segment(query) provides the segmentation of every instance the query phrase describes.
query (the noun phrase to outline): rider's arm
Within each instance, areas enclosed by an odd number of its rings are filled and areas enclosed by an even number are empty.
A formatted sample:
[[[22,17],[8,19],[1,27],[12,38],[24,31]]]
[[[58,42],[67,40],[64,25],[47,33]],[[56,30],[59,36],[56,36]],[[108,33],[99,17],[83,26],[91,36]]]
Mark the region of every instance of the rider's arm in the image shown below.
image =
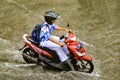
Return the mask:
[[[68,32],[71,30],[65,28],[59,27],[57,25],[56,30],[62,30]]]
[[[62,43],[58,41],[51,37],[50,36],[50,40],[55,43],[61,46],[65,46],[67,44],[63,43]]]

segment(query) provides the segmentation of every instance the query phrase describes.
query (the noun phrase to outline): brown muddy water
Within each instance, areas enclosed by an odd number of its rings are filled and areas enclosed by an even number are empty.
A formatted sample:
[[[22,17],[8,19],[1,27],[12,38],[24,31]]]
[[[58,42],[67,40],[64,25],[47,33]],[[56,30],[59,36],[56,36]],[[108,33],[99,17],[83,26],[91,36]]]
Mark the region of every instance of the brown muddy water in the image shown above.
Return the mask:
[[[120,80],[120,22],[120,0],[0,0],[0,80]],[[74,31],[77,36],[78,40],[83,42],[87,51],[87,55],[88,54],[93,58],[93,62],[95,67],[94,72],[91,74],[84,73],[75,71],[63,72],[65,71],[59,71],[48,69],[44,69],[43,67],[35,65],[27,64],[24,61],[21,55],[21,54],[22,53],[17,50],[23,46],[23,44],[22,35],[25,33],[30,34],[35,24],[40,23],[44,21],[43,16],[44,12],[48,10],[53,10],[57,12],[61,15],[61,17],[57,22],[58,25],[66,28],[67,21],[68,22],[70,23],[70,28]],[[56,35],[60,36],[62,32],[55,32]]]

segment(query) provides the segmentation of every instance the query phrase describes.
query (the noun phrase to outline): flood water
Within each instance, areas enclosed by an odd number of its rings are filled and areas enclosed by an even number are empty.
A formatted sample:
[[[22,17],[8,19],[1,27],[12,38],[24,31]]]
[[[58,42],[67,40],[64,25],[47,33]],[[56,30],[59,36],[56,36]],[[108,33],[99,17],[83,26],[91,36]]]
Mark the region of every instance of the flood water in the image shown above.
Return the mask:
[[[0,80],[120,80],[120,22],[120,0],[0,0]],[[62,27],[66,28],[67,22],[71,23],[69,28],[73,30],[77,36],[77,40],[83,42],[87,51],[86,53],[92,57],[95,68],[92,74],[84,73],[76,71],[68,71],[70,72],[58,71],[49,69],[33,64],[26,64],[23,59],[20,52],[17,50],[20,48],[24,45],[23,41],[22,36],[25,33],[30,34],[32,29],[35,25],[44,21],[43,15],[45,11],[49,11],[47,10],[53,10],[57,12],[61,15],[61,17],[57,22],[58,25]],[[62,32],[57,32],[57,31],[53,34],[60,36]]]

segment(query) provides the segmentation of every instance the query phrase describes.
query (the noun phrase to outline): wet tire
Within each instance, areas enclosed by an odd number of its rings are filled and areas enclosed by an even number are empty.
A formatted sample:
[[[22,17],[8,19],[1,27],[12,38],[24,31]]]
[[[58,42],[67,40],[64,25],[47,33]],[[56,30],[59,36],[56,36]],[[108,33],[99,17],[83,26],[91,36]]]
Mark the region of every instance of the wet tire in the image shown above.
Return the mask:
[[[34,51],[29,48],[25,48],[27,49],[24,49],[23,53],[22,53],[24,61],[27,63],[32,64],[30,63],[35,63],[35,61],[29,58],[31,57],[35,59],[37,59],[37,56]]]
[[[85,60],[81,60],[83,61],[77,61],[76,66],[77,71],[79,71],[87,73],[92,73],[94,69],[94,67],[93,63]]]

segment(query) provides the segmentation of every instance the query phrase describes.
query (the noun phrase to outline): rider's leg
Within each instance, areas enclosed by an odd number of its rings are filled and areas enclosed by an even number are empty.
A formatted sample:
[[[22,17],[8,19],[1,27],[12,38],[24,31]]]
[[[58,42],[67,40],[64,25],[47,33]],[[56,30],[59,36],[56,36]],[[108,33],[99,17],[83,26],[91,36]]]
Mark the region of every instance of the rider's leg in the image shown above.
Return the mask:
[[[70,66],[71,70],[75,70],[71,62],[68,58],[67,55],[66,55],[61,47],[62,46],[58,46],[60,45],[54,43],[50,41],[46,41],[42,43],[43,48],[44,47],[47,47],[52,50],[55,50],[61,61],[62,62],[66,63]]]
[[[55,50],[61,61],[62,62],[63,62],[68,59],[67,55],[65,54],[61,47],[62,46],[60,46],[57,44],[53,42],[52,43],[49,39],[49,41],[42,42],[41,45],[44,47],[46,47],[52,50]]]
[[[69,55],[70,52],[69,51],[67,47],[67,45],[63,47],[62,48],[65,54]],[[57,40],[57,41],[64,42],[66,40],[64,39],[59,39],[61,38],[57,36],[53,36],[51,37]]]
[[[70,52],[67,47],[67,46],[68,45],[62,47],[62,48],[66,55],[69,55],[70,53]]]

